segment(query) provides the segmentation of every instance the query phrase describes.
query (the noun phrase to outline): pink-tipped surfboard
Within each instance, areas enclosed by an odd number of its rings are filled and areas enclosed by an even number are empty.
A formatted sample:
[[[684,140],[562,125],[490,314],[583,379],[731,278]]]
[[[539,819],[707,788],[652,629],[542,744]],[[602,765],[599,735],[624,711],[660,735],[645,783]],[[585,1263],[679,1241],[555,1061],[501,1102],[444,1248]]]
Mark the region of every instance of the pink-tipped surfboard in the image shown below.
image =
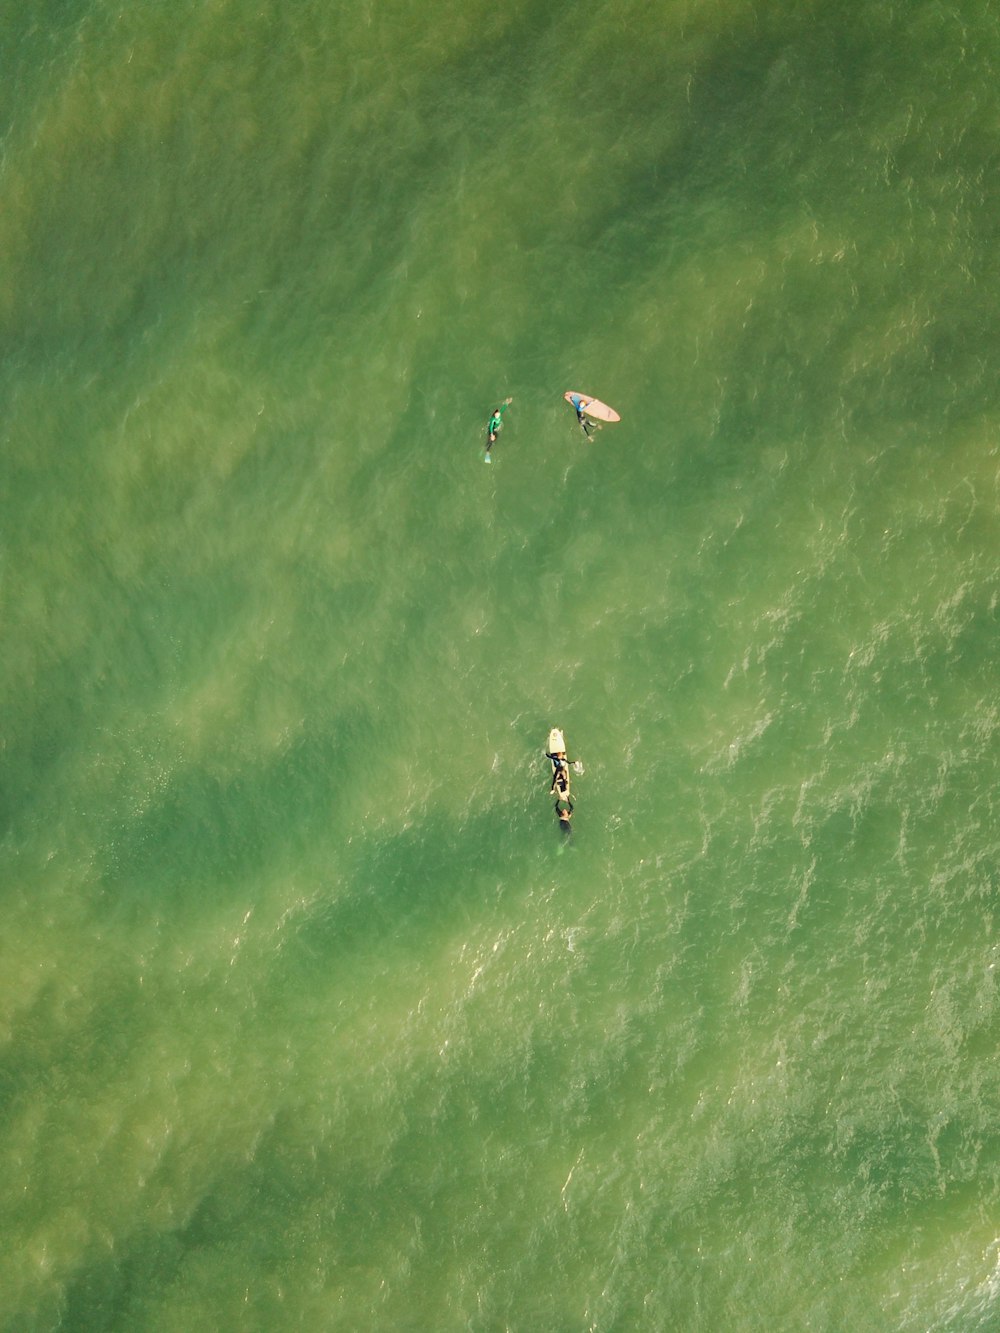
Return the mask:
[[[565,400],[571,403],[578,411],[595,420],[608,423],[615,423],[621,420],[620,415],[613,409],[604,403],[590,396],[572,391],[567,391],[564,395]]]

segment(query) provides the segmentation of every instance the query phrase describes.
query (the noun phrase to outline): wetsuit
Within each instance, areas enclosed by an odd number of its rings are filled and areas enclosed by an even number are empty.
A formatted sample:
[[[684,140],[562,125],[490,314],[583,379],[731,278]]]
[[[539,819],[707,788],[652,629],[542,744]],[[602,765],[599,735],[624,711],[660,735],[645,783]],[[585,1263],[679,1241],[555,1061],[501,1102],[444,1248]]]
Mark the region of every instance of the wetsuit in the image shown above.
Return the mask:
[[[554,808],[559,819],[559,823],[561,828],[566,835],[571,834],[571,824],[570,822],[574,806],[572,801],[568,794],[560,797],[555,803]]]
[[[494,410],[489,419],[487,429],[487,444],[486,448],[487,454],[495,441],[502,427],[502,416],[509,403],[506,401]]]
[[[593,428],[593,424],[585,417],[583,407],[592,400],[575,395],[570,401],[576,410],[578,421],[585,434],[588,438]]]
[[[546,756],[553,765],[553,779],[550,792],[554,792],[558,786],[563,786],[568,792],[569,780],[569,765],[576,761],[570,761],[562,755],[546,752]]]

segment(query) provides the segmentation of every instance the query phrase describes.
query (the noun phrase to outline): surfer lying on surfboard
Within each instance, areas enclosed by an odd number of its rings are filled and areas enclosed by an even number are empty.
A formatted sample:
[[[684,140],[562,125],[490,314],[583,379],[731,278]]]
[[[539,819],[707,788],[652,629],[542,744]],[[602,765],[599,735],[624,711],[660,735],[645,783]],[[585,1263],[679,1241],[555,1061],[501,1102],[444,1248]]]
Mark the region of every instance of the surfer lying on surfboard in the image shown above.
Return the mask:
[[[489,419],[487,427],[487,440],[485,461],[490,462],[490,451],[497,438],[502,426],[502,415],[513,399],[508,397],[500,406],[494,409]]]
[[[554,793],[558,790],[568,795],[569,787],[569,766],[578,761],[569,761],[564,750],[557,752],[546,752],[546,757],[551,761],[553,768],[553,777],[550,794]]]

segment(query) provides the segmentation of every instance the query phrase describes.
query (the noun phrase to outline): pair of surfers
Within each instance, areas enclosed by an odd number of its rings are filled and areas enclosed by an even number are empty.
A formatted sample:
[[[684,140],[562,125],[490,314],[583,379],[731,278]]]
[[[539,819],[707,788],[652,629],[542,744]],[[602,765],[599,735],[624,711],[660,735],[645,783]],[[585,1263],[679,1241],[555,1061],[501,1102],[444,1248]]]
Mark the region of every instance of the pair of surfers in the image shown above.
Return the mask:
[[[513,400],[509,396],[503,403],[493,410],[487,424],[487,441],[485,455],[485,462],[491,462],[490,451],[495,443],[502,428],[502,416]],[[585,414],[586,407],[597,400],[577,394],[565,395],[576,411],[578,422],[585,435],[589,438],[593,431],[599,428],[597,423],[588,418]]]

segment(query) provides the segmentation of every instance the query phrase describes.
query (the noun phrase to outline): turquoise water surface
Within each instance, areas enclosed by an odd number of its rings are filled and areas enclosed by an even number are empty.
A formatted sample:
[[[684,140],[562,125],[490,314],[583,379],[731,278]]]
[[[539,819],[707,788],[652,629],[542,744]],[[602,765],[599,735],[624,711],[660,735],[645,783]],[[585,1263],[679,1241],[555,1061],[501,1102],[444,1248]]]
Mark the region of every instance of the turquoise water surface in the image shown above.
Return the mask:
[[[0,12],[0,389],[2,913],[0,941],[0,1328],[7,1330],[683,1330],[983,1333],[1000,1325],[1000,1074],[997,1061],[998,700],[1000,27],[985,0],[844,3],[408,0],[358,4],[45,0]],[[553,724],[584,763],[569,843],[556,830],[542,747]],[[598,394],[623,416],[587,442],[562,394]],[[513,395],[491,466],[482,465],[486,417]]]

